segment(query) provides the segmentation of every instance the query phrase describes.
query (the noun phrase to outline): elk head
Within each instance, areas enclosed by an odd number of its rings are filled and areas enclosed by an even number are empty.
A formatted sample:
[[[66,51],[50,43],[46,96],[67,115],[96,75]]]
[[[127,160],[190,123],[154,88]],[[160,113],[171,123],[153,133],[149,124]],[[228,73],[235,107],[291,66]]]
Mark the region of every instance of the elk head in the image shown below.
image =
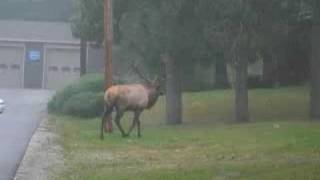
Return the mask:
[[[160,96],[164,95],[163,86],[164,78],[161,78],[160,75],[156,75],[153,80],[151,80],[142,73],[139,69],[137,65],[138,64],[132,64],[132,68],[137,75],[144,81],[144,87],[145,85],[148,89],[155,90],[156,94],[159,96]],[[160,68],[160,71],[162,71],[162,68]]]

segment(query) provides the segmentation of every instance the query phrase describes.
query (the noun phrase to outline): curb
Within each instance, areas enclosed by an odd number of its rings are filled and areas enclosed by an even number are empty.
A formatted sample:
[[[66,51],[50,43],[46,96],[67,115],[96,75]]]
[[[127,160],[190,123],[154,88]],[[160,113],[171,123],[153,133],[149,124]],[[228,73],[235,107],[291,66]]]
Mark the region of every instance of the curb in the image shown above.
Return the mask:
[[[61,172],[63,166],[63,159],[62,150],[61,146],[57,142],[58,136],[50,130],[50,124],[48,119],[49,118],[45,116],[40,123],[39,127],[37,128],[30,141],[24,156],[17,170],[14,180],[48,180],[55,179],[54,177]]]

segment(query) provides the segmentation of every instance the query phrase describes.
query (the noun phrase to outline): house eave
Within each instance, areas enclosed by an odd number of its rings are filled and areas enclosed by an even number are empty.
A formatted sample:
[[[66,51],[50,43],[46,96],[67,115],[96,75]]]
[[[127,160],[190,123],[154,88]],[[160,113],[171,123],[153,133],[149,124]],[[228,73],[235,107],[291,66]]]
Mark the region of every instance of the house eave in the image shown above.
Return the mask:
[[[0,38],[0,42],[11,42],[22,43],[29,42],[36,43],[40,43],[57,44],[74,45],[80,45],[80,41],[63,41],[49,40],[45,40],[29,39],[22,39],[6,38]]]

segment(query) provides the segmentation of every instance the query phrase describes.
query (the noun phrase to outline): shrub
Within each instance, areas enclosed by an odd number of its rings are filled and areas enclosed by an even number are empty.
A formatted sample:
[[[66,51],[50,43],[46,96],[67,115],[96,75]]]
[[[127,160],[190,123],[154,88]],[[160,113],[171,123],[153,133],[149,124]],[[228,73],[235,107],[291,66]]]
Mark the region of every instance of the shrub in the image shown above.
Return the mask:
[[[62,108],[62,113],[65,114],[75,116],[85,117],[87,118],[96,117],[102,114],[103,110],[103,93],[84,92],[81,93],[77,94],[76,94],[70,97],[64,104]]]
[[[103,77],[100,75],[94,74],[90,74],[92,75],[87,75],[83,77],[78,81],[74,83],[71,84],[65,88],[57,92],[56,94],[48,104],[48,108],[49,112],[56,112],[60,113],[62,112],[62,108],[65,102],[67,102],[69,98],[76,94],[78,94],[82,92],[95,92],[93,93],[103,92]]]
[[[86,75],[76,82],[71,84],[65,88],[57,92],[55,96],[51,100],[48,104],[48,111],[51,113],[61,113],[69,115],[74,115],[78,116],[91,117],[100,115],[103,107],[102,100],[103,102],[104,80],[102,74],[89,74],[91,75]],[[116,84],[121,84],[122,82],[116,79]]]

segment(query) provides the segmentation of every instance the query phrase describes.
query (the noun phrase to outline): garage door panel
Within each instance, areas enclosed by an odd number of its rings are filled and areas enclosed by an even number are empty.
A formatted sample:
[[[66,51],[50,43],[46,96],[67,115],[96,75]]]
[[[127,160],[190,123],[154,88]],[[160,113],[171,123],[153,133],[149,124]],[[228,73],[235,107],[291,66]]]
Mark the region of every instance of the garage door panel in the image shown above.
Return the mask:
[[[47,89],[60,89],[73,82],[79,79],[80,77],[80,71],[76,70],[79,69],[80,65],[80,51],[77,49],[47,49],[46,52],[46,80],[45,84]]]
[[[24,48],[20,47],[8,47],[0,46],[0,87],[3,88],[21,88],[23,75],[23,66],[24,52]]]

